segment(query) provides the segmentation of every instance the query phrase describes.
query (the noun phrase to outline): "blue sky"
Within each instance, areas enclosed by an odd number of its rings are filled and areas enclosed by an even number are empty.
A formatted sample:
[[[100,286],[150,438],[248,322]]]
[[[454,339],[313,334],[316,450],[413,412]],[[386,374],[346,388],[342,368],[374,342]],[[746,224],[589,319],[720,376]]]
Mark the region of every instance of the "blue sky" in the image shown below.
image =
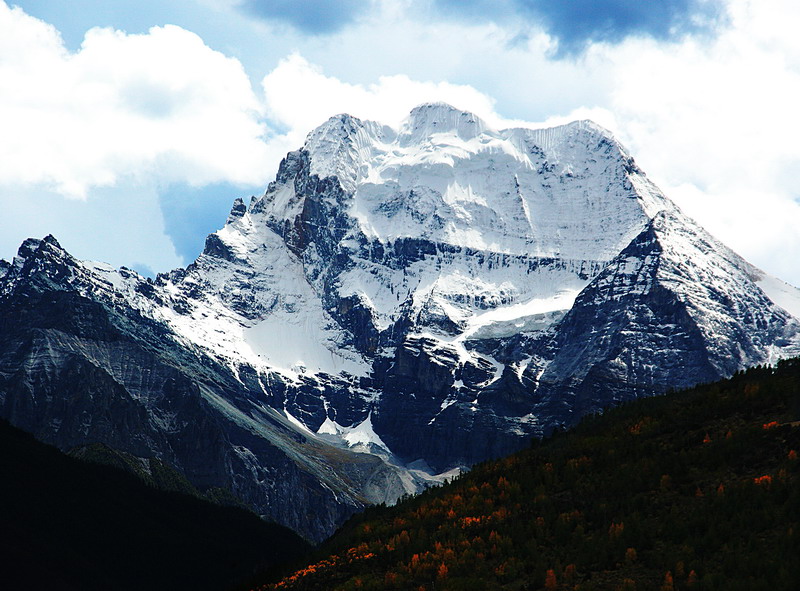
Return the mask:
[[[343,111],[395,125],[417,103],[438,99],[475,112],[497,127],[561,122],[589,117],[612,130],[629,148],[649,176],[686,211],[751,262],[795,284],[800,285],[800,155],[795,146],[800,127],[796,111],[800,96],[800,10],[793,0],[665,0],[657,3],[632,0],[280,0],[64,1],[26,0],[12,4],[0,1],[0,128],[5,129],[0,149],[0,257],[11,258],[23,238],[53,233],[74,255],[157,272],[187,264],[200,252],[205,235],[221,226],[234,199],[263,192],[283,154],[300,146],[306,133],[329,116]]]

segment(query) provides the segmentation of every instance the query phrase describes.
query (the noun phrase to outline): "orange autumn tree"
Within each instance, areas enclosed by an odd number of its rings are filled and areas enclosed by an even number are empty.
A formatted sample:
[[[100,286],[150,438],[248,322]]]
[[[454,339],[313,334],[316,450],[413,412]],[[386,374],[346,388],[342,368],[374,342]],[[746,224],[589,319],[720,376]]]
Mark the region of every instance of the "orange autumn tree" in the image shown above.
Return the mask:
[[[546,574],[545,583],[545,588],[549,591],[556,590],[558,586],[555,571],[552,569],[548,569]]]
[[[449,569],[448,568],[444,563],[441,563],[437,571],[437,577],[439,580],[443,580],[447,578]]]
[[[665,575],[664,581],[659,591],[674,591],[674,582],[673,577],[671,571],[667,571]]]

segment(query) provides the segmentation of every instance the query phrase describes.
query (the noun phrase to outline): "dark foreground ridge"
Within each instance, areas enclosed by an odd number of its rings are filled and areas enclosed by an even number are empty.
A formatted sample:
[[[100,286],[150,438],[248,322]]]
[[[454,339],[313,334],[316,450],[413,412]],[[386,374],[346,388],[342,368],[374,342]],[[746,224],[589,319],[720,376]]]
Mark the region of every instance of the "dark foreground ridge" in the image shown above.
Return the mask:
[[[328,590],[490,590],[559,589],[644,591],[707,590],[796,590],[800,574],[800,358],[779,363],[776,368],[754,368],[727,380],[660,397],[634,401],[600,416],[590,417],[572,431],[558,434],[504,460],[486,462],[451,483],[406,500],[393,508],[375,507],[353,518],[312,559],[312,563],[276,582],[254,585],[257,589]]]
[[[183,493],[162,491],[119,469],[74,459],[0,420],[0,588],[61,591],[205,590],[221,590],[251,576],[257,569],[292,559],[309,550],[309,545],[287,528],[262,521],[256,515],[239,508],[219,506]]]

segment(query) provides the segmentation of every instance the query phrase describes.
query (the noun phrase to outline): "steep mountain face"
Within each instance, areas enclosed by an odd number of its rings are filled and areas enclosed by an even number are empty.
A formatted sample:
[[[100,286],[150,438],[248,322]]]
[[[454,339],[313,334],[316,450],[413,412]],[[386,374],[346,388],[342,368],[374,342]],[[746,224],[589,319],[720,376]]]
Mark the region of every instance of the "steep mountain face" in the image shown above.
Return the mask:
[[[204,253],[189,266],[147,281],[131,271],[72,259],[51,239],[25,242],[14,262],[0,267],[4,342],[0,357],[0,407],[11,420],[62,446],[96,439],[139,455],[154,454],[173,463],[194,482],[226,486],[261,511],[315,538],[331,531],[342,515],[367,502],[390,500],[427,484],[434,474],[514,450],[531,437],[622,400],[727,376],[741,368],[800,353],[800,291],[756,269],[704,232],[654,186],[610,133],[587,121],[545,130],[493,130],[472,114],[434,103],[416,108],[399,130],[341,114],[311,133],[302,149],[288,154],[265,194],[246,205],[237,199],[224,227],[207,238]],[[104,421],[90,410],[106,407]],[[323,517],[304,512],[325,507]],[[59,394],[66,387],[75,401]]]
[[[224,487],[262,514],[292,528],[314,541],[332,532],[349,514],[369,503],[389,501],[416,488],[412,472],[394,467],[375,456],[331,445],[289,421],[285,415],[268,406],[257,375],[235,374],[198,348],[184,345],[168,325],[130,306],[132,300],[144,307],[163,305],[152,283],[127,270],[113,271],[116,286],[102,279],[108,268],[76,261],[51,238],[25,241],[8,276],[0,312],[3,336],[0,357],[0,408],[4,417],[43,440],[65,449],[97,441],[141,457],[155,457],[182,471],[197,488]]]

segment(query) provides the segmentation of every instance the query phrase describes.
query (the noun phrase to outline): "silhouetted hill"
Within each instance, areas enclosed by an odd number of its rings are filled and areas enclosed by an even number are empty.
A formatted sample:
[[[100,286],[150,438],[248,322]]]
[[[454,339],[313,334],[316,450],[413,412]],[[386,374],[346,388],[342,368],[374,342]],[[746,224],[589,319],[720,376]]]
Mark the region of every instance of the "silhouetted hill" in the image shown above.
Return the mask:
[[[264,522],[246,510],[218,505],[184,494],[159,490],[116,468],[72,458],[0,420],[0,588],[59,591],[223,589],[272,564],[294,558],[309,550],[309,545],[287,528]],[[84,455],[98,459],[112,455],[111,451],[94,449]],[[154,478],[166,483],[164,467],[158,463]]]
[[[697,590],[797,590],[800,585],[800,498],[798,453],[800,449],[800,360],[790,360],[771,368],[755,368],[725,381],[663,396],[635,401],[585,421],[572,431],[558,434],[506,459],[484,463],[450,484],[406,500],[394,508],[376,507],[354,518],[328,542],[307,567],[261,589],[325,590],[383,589],[446,590],[522,589]]]

